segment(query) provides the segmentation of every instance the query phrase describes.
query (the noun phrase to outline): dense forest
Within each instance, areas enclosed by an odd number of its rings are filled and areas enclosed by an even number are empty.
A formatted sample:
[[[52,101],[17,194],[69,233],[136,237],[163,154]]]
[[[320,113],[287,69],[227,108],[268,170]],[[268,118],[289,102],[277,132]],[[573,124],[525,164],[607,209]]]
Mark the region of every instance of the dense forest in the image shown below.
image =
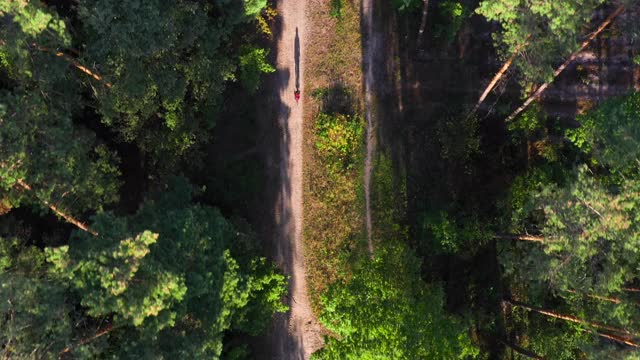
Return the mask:
[[[286,289],[286,279],[261,254],[254,231],[246,220],[254,192],[261,186],[249,169],[255,169],[255,159],[241,152],[257,134],[254,111],[224,101],[254,98],[260,83],[260,73],[275,71],[266,61],[269,32],[266,1],[216,1],[212,2],[172,1],[22,1],[4,0],[0,2],[0,279],[0,352],[5,359],[86,358],[165,358],[169,359],[240,358],[249,355],[248,339],[265,331],[273,313],[287,310],[280,298]],[[229,123],[247,130],[242,135],[228,131]],[[226,136],[232,145],[215,140]],[[239,184],[240,175],[248,179]]]
[[[12,359],[303,359],[308,333],[285,321],[299,302],[290,264],[273,253],[285,212],[277,191],[289,192],[286,163],[273,153],[288,152],[293,110],[286,104],[301,105],[303,207],[304,273],[314,329],[313,359],[640,359],[640,21],[640,0],[308,0],[303,23],[287,27],[286,4],[303,0],[0,0],[0,358]],[[281,32],[295,28],[295,69],[282,69]],[[277,87],[281,76],[295,84],[296,98]],[[277,350],[277,336],[289,336],[293,347]],[[307,34],[301,50],[298,27]]]

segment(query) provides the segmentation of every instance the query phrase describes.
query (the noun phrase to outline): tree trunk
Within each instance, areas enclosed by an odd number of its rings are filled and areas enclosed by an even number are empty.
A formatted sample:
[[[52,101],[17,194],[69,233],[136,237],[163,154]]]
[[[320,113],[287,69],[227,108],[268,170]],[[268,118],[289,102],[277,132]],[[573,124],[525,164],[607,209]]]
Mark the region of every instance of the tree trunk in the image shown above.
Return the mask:
[[[581,45],[579,49],[572,53],[570,57],[554,72],[552,80],[543,84],[518,108],[510,115],[504,121],[508,122],[514,119],[523,111],[545,91],[553,80],[561,73],[576,59],[577,55],[585,49],[613,20],[616,17],[624,11],[624,6],[620,5],[598,28],[598,29],[591,34]]]
[[[79,70],[92,77],[96,80],[102,82],[107,88],[111,88],[112,84],[104,80],[102,76],[93,72],[84,66],[80,64],[77,60],[61,52],[46,48],[33,43],[31,46],[40,51],[51,53],[58,57],[60,57],[64,59]]]
[[[513,300],[504,300],[508,303],[514,306],[520,307],[530,311],[533,311],[547,316],[567,321],[589,326],[595,328],[610,331],[615,333],[632,335],[627,331],[623,329],[609,326],[607,325],[594,322],[590,322],[573,316],[561,314],[551,311],[539,308],[532,306]]]
[[[597,332],[597,335],[601,337],[621,343],[632,347],[640,348],[640,344],[637,343],[630,340],[629,339],[614,335],[603,333]]]
[[[518,353],[533,359],[542,360],[544,360],[544,358],[529,350],[523,348],[509,341],[505,340],[501,340],[501,342]]]
[[[423,0],[423,6],[421,22],[420,27],[418,33],[417,44],[416,49],[419,50],[422,46],[422,44],[424,36],[424,32],[426,28],[427,16],[428,12],[429,0]]]
[[[509,58],[495,75],[487,86],[483,92],[474,108],[471,113],[475,113],[479,108],[489,94],[493,89],[497,83],[504,75],[520,52],[523,48],[527,46],[531,35],[528,35],[523,44],[518,45]]]
[[[522,235],[502,234],[497,234],[493,237],[496,239],[505,240],[513,240],[526,241],[543,243],[545,242],[545,238],[541,236],[529,235]]]
[[[78,347],[88,343],[100,337],[105,335],[114,330],[113,324],[109,324],[109,325],[102,329],[92,336],[81,340],[77,343],[73,345],[69,346],[62,350],[58,354],[58,358],[61,359],[63,355],[67,353],[71,353],[74,349]]]
[[[585,294],[587,297],[595,299],[613,303],[615,304],[619,304],[623,302],[623,300],[616,298],[608,297],[597,295],[589,294]],[[574,294],[578,294],[578,292],[574,290],[565,290],[568,292]],[[638,303],[633,303],[636,304]]]
[[[90,228],[86,225],[77,219],[70,215],[62,211],[56,206],[45,200],[40,200],[48,207],[57,215],[61,217],[66,221],[74,225],[80,229],[93,235],[97,237],[98,233]],[[26,183],[21,179],[16,182],[18,186],[19,186],[25,190],[32,191],[31,186]]]

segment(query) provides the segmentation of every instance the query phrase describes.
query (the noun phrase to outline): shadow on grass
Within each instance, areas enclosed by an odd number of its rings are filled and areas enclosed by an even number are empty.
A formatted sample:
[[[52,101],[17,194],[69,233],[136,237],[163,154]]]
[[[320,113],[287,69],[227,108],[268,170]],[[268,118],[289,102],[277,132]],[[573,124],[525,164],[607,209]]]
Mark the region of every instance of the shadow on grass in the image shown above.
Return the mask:
[[[327,88],[323,88],[315,89],[310,95],[320,102],[320,108],[321,112],[333,115],[335,114],[354,115],[355,111],[355,98],[352,90],[347,87],[342,83],[336,81]]]

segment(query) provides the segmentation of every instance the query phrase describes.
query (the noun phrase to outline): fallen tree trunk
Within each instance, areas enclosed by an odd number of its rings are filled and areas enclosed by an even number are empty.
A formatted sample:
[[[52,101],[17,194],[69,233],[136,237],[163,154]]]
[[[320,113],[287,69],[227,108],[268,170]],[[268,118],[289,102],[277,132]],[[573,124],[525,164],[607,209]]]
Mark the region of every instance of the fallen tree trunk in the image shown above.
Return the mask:
[[[619,15],[625,10],[624,6],[620,5],[592,34],[582,43],[578,50],[574,51],[570,56],[553,74],[552,80],[543,84],[518,108],[504,120],[508,122],[514,119],[534,101],[540,97],[541,95],[556,78],[560,74],[575,60],[579,53],[583,51],[591,42],[594,39]]]

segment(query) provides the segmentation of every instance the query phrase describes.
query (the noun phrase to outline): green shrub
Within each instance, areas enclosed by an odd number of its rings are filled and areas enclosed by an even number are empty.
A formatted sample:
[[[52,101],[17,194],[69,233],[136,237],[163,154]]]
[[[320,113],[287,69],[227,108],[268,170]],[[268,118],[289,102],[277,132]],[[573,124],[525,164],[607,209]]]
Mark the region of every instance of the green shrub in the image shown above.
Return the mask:
[[[331,9],[330,14],[332,18],[338,19],[342,17],[342,14],[344,5],[343,0],[331,0]]]
[[[445,22],[436,24],[435,36],[439,38],[444,38],[448,42],[452,42],[462,25],[465,18],[469,15],[469,11],[458,1],[447,0],[439,4],[438,11],[440,16],[438,18]]]
[[[275,72],[275,68],[270,64],[267,61],[268,50],[263,48],[245,47],[240,58],[240,69],[241,67],[240,78],[241,82],[246,89],[251,93],[255,93],[260,87],[260,78],[263,73],[271,73]]]
[[[419,7],[420,1],[418,0],[394,0],[394,4],[397,9],[402,12],[407,12],[415,9]]]
[[[353,169],[362,145],[362,139],[364,128],[362,119],[357,116],[351,116],[339,114],[332,115],[321,113],[316,117],[315,127],[316,137],[316,148],[323,162],[330,171],[338,172]]]
[[[424,240],[430,239],[434,251],[438,253],[451,254],[461,253],[472,254],[479,248],[486,244],[491,237],[490,231],[480,223],[478,219],[473,217],[464,218],[460,220],[453,219],[445,210],[438,213],[426,213],[422,216],[421,233]]]
[[[324,308],[319,319],[327,329],[338,337],[327,338],[325,348],[315,353],[312,358],[320,360],[351,359],[476,359],[480,352],[469,335],[469,320],[446,313],[443,288],[438,284],[427,284],[420,278],[420,260],[405,245],[398,243],[376,248],[376,255],[373,260],[364,257],[357,261],[349,281],[333,283],[322,297]]]

